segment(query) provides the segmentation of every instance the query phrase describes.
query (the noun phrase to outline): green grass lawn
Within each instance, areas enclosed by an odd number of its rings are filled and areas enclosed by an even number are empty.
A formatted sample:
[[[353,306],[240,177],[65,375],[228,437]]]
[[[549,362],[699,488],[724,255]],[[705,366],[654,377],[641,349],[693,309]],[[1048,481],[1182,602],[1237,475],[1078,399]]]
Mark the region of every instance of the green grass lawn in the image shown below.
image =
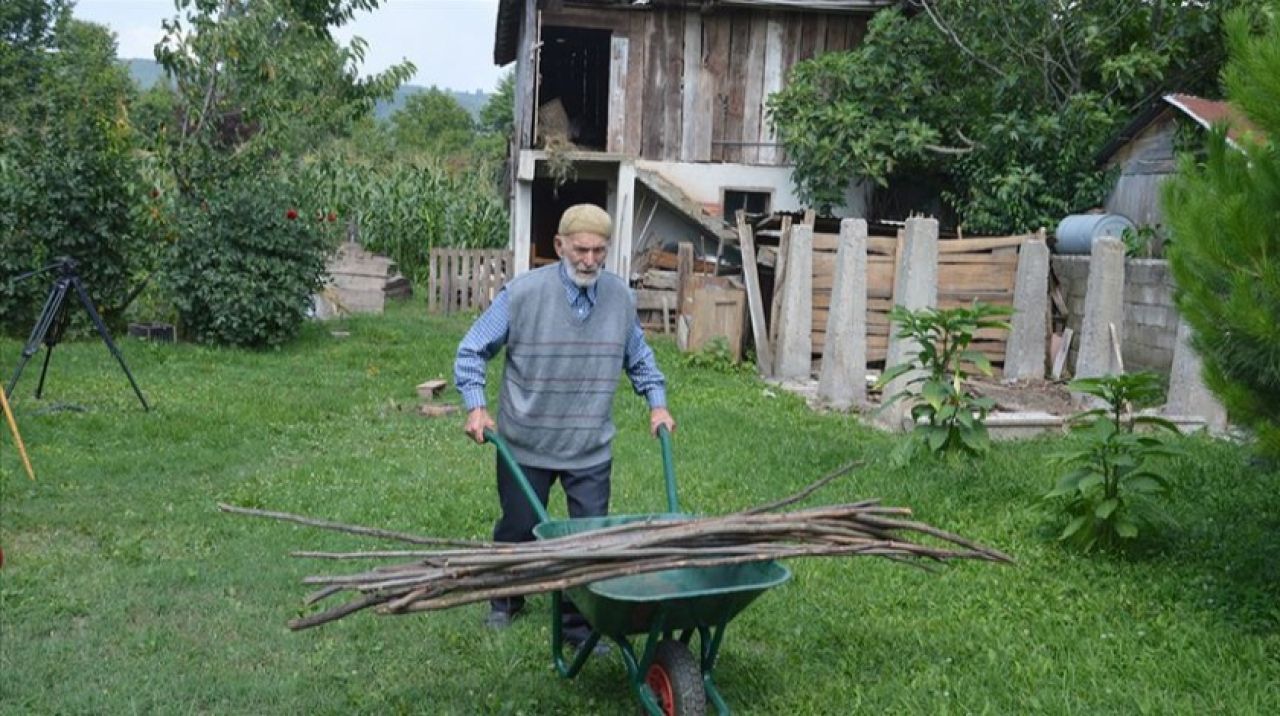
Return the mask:
[[[366,612],[315,630],[292,634],[285,626],[308,590],[298,580],[334,565],[291,559],[289,550],[373,547],[384,543],[217,513],[215,502],[225,501],[439,536],[486,538],[496,516],[492,449],[465,441],[460,418],[424,419],[415,415],[417,382],[451,375],[453,351],[468,321],[432,318],[418,303],[394,307],[387,316],[305,328],[302,338],[279,351],[251,352],[123,341],[123,350],[155,410],[145,414],[101,342],[86,341],[57,347],[43,402],[32,399],[40,358],[27,368],[14,403],[39,479],[28,482],[5,428],[0,458],[0,698],[0,713],[605,714],[635,712],[619,659],[592,661],[575,681],[562,681],[549,670],[546,596],[533,599],[529,615],[504,634],[484,630],[480,605],[434,614],[384,618]],[[1076,555],[1052,542],[1037,499],[1054,481],[1045,459],[1059,444],[1053,439],[997,446],[986,460],[887,465],[895,440],[842,415],[820,415],[752,378],[684,367],[671,344],[657,340],[678,428],[675,455],[684,508],[718,514],[785,496],[850,458],[865,457],[868,466],[826,487],[812,501],[833,502],[872,497],[911,507],[924,520],[1014,554],[1017,567],[967,563],[934,574],[868,558],[793,563],[794,580],[768,593],[729,626],[717,674],[723,692],[739,713],[1264,714],[1280,706],[1280,472],[1253,467],[1244,448],[1202,439],[1185,439],[1187,457],[1167,467],[1177,489],[1168,503],[1180,526],[1156,536],[1135,556]],[[627,392],[618,398],[614,512],[654,512],[664,507],[658,446],[647,435],[644,402]],[[7,382],[21,343],[0,339],[0,378]],[[565,512],[558,493],[552,514]]]

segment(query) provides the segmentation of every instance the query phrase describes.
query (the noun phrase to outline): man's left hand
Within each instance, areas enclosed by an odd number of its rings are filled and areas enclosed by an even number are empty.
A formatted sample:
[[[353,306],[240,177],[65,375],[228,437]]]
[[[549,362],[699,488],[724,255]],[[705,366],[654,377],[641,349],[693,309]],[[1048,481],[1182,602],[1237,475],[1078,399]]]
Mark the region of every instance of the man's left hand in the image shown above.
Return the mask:
[[[676,426],[675,420],[666,408],[652,408],[650,414],[650,430],[652,435],[656,438],[659,426],[665,426],[670,434],[674,434]]]

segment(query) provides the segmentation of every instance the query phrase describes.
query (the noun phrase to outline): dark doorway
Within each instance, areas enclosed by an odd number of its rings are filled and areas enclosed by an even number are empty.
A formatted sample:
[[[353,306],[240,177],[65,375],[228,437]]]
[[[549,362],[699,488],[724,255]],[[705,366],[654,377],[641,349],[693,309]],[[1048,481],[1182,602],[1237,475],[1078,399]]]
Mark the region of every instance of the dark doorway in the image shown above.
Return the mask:
[[[561,136],[580,148],[604,151],[607,145],[610,58],[610,30],[549,26],[543,28],[539,63],[540,73],[539,96],[539,134],[545,147],[548,140]],[[558,102],[563,114],[554,106]]]
[[[535,268],[557,260],[554,243],[561,215],[570,206],[581,203],[594,204],[608,210],[608,183],[603,180],[588,180],[570,181],[556,188],[553,178],[539,178],[534,180],[532,188],[531,225],[530,245],[532,252],[530,266]]]

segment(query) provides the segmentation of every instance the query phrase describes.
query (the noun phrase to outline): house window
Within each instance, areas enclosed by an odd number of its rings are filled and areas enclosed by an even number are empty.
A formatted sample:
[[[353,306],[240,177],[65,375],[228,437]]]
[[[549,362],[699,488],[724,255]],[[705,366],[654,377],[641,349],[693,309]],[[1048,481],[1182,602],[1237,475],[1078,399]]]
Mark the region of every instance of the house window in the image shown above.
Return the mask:
[[[771,191],[740,189],[731,189],[725,188],[723,192],[723,216],[726,221],[732,224],[735,220],[736,212],[743,209],[748,214],[766,214],[770,211],[771,197]]]

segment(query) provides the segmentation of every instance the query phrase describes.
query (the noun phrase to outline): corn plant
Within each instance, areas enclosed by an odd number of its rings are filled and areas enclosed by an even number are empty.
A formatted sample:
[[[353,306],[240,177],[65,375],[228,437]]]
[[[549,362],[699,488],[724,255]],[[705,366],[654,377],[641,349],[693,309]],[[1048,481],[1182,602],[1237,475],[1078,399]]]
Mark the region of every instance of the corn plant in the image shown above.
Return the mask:
[[[505,246],[507,241],[507,214],[493,183],[485,171],[450,168],[438,162],[401,160],[382,165],[322,160],[310,163],[305,170],[305,181],[312,194],[310,204],[338,217],[341,224],[350,227],[366,248],[390,256],[405,275],[415,282],[425,281],[431,249],[439,247],[494,248]]]
[[[967,389],[966,380],[976,370],[985,375],[992,375],[992,365],[985,354],[970,347],[979,330],[1008,330],[1011,326],[1003,319],[1011,314],[1011,309],[975,301],[970,307],[943,309],[926,308],[912,311],[897,305],[889,313],[891,321],[899,327],[896,337],[913,340],[920,348],[909,361],[887,368],[877,383],[880,388],[902,375],[913,374],[903,389],[885,400],[881,410],[900,400],[911,400],[910,414],[915,426],[910,451],[922,444],[935,453],[964,452],[974,454],[985,452],[990,443],[984,420],[995,403],[990,399],[976,396]]]
[[[1056,456],[1056,463],[1070,469],[1044,497],[1069,518],[1058,538],[1087,550],[1116,547],[1136,538],[1144,530],[1169,521],[1155,500],[1169,489],[1168,479],[1154,468],[1155,459],[1181,454],[1163,440],[1160,433],[1178,433],[1176,425],[1159,417],[1135,414],[1133,405],[1152,402],[1162,390],[1158,376],[1144,372],[1074,380],[1069,386],[1072,390],[1098,397],[1105,405],[1076,415],[1069,418],[1073,429],[1086,441],[1082,447]],[[1140,426],[1149,426],[1150,430],[1139,432]]]

